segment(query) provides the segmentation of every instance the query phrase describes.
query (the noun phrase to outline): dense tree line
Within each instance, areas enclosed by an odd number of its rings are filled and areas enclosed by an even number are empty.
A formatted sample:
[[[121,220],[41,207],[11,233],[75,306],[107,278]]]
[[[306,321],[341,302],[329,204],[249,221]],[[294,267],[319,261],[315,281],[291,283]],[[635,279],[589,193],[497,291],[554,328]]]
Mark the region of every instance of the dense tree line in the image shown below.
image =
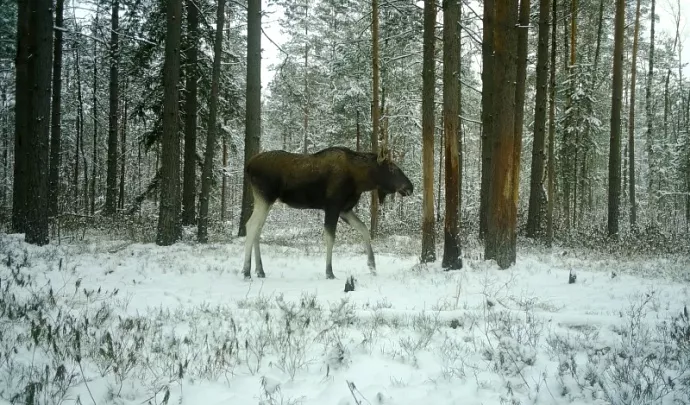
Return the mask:
[[[369,210],[373,238],[381,227],[404,226],[422,235],[421,261],[436,261],[437,234],[444,237],[444,267],[458,268],[462,235],[475,232],[485,243],[485,256],[505,268],[514,262],[518,234],[549,242],[602,233],[614,238],[641,233],[687,234],[690,221],[690,89],[681,54],[681,1],[671,2],[676,32],[658,31],[655,0],[609,3],[602,0],[485,0],[479,9],[467,2],[426,0],[422,4],[373,0],[275,0],[264,11],[259,1],[221,3],[204,0],[97,0],[78,7],[62,1],[20,0],[0,9],[0,129],[3,184],[0,188],[5,226],[36,244],[48,243],[50,226],[69,216],[97,217],[124,216],[153,211],[159,222],[157,242],[166,245],[180,239],[182,226],[198,226],[199,240],[207,240],[209,220],[226,219],[229,206],[240,211],[233,225],[241,237],[252,204],[242,173],[243,162],[260,150],[279,148],[308,154],[331,144],[387,153],[407,171],[420,192],[379,206],[376,198],[362,200],[360,209]],[[272,81],[261,89],[262,15],[280,9],[283,34]]]

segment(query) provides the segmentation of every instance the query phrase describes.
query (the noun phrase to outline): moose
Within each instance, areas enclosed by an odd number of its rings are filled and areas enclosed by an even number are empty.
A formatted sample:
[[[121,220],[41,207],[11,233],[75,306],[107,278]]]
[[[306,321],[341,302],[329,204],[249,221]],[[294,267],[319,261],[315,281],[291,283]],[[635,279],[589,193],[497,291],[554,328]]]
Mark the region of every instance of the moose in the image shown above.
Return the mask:
[[[378,153],[357,152],[345,147],[330,147],[311,154],[300,154],[279,150],[261,152],[250,158],[244,169],[253,197],[254,204],[252,214],[246,224],[246,234],[243,273],[245,279],[251,279],[251,254],[254,249],[256,275],[260,278],[265,278],[261,257],[259,242],[262,229],[271,207],[277,200],[295,209],[316,209],[324,211],[324,239],[326,246],[326,279],[335,279],[332,267],[332,251],[339,217],[361,234],[368,256],[368,266],[371,274],[376,275],[375,260],[368,229],[352,210],[358,203],[363,192],[377,190],[380,203],[390,194],[398,193],[402,196],[410,196],[414,187],[403,171],[382,152]]]

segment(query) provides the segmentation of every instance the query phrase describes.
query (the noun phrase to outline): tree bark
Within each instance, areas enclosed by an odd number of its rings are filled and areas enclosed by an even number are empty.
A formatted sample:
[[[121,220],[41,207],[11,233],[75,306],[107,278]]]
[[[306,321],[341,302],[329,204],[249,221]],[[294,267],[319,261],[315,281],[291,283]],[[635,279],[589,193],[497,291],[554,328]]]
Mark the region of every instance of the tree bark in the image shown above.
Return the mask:
[[[49,184],[48,207],[48,216],[52,218],[58,215],[59,211],[58,198],[59,200],[59,184],[61,160],[61,131],[62,75],[63,29],[64,0],[56,0],[55,17],[55,26],[59,28],[55,30],[54,41],[52,99],[50,153]]]
[[[546,117],[547,85],[549,72],[548,68],[549,36],[549,16],[551,5],[551,0],[540,0],[539,25],[536,76],[536,86],[534,128],[534,140],[532,150],[532,156],[530,178],[530,189],[527,226],[526,233],[528,237],[533,238],[538,236],[542,230],[542,215],[543,209],[542,202],[545,153]]]
[[[378,154],[379,151],[378,138],[380,123],[379,90],[379,23],[378,0],[372,0],[372,99],[372,123],[371,144],[372,152]],[[370,206],[370,236],[372,239],[376,237],[378,226],[379,203],[377,190],[372,190],[370,194],[371,201]]]
[[[622,95],[622,84],[623,74],[622,70],[623,58],[623,49],[625,14],[625,0],[616,0],[615,28],[614,33],[614,52],[612,90],[612,99],[610,129],[610,144],[609,163],[608,167],[609,171],[608,176],[609,185],[608,192],[608,218],[607,229],[609,237],[617,237],[619,232],[619,222],[621,179],[621,117]]]
[[[444,246],[442,262],[442,267],[447,270],[453,270],[462,268],[461,246],[459,235],[459,214],[461,191],[458,147],[459,143],[458,133],[459,127],[459,91],[460,69],[460,54],[458,24],[459,20],[459,9],[458,0],[443,0],[443,55],[444,59],[443,70],[443,108],[445,148],[445,199]]]
[[[185,128],[183,180],[182,215],[182,224],[187,226],[195,224],[196,219],[195,207],[196,189],[196,144],[197,130],[198,56],[198,28],[199,24],[197,3],[192,0],[186,0],[188,25],[187,32],[188,42],[186,52],[186,85],[185,110]]]
[[[111,32],[110,47],[110,68],[109,91],[109,124],[108,141],[107,164],[106,187],[106,196],[103,215],[111,215],[115,213],[118,193],[117,182],[118,150],[118,140],[119,98],[119,76],[118,72],[119,58],[119,41],[118,37],[119,25],[119,0],[112,0]]]
[[[423,65],[422,82],[422,168],[423,172],[422,231],[422,242],[421,263],[428,263],[436,260],[435,243],[434,197],[434,129],[435,124],[434,113],[435,83],[435,61],[434,57],[435,43],[435,31],[436,9],[435,0],[424,0]]]
[[[649,61],[649,68],[647,78],[645,98],[646,118],[647,123],[646,134],[646,147],[648,167],[649,172],[647,185],[648,201],[648,211],[651,219],[655,210],[656,204],[655,194],[653,190],[653,178],[652,173],[655,173],[656,164],[653,149],[653,130],[654,132],[653,117],[652,92],[654,72],[654,54],[655,48],[654,44],[655,38],[655,12],[656,0],[651,0],[650,24],[651,24],[650,30]]]
[[[556,69],[557,35],[557,0],[552,0],[551,23],[551,37],[549,91],[549,122],[548,145],[548,162],[547,169],[548,173],[547,192],[546,233],[547,244],[549,247],[553,246],[554,233],[553,224],[554,194],[555,169],[555,105]]]
[[[489,198],[489,190],[491,182],[491,162],[493,142],[491,138],[493,118],[492,111],[493,79],[492,75],[494,58],[493,49],[494,0],[485,0],[484,5],[482,51],[482,97],[481,106],[482,110],[481,117],[482,122],[481,155],[482,162],[481,169],[479,235],[480,239],[484,239],[487,228],[487,221]]]
[[[519,192],[519,181],[521,165],[522,138],[523,132],[525,95],[528,41],[528,31],[530,23],[530,0],[520,0],[519,17],[519,26],[517,36],[517,50],[515,100],[514,134],[513,157],[514,166],[512,183],[513,191],[512,189],[517,219],[517,208]],[[514,233],[512,238],[516,238],[516,233]]]
[[[27,178],[28,162],[26,158],[28,146],[31,137],[30,110],[31,104],[30,89],[32,77],[30,70],[29,59],[31,52],[31,4],[30,0],[18,0],[17,31],[17,48],[15,62],[15,128],[13,188],[12,217],[12,230],[16,233],[25,233],[27,224],[27,208],[28,190],[22,179]]]
[[[118,208],[123,210],[125,203],[125,189],[127,145],[126,147],[128,119],[128,85],[129,81],[125,78],[124,90],[123,113],[120,146],[120,156],[119,160],[120,166],[120,175],[118,199]]]
[[[513,183],[517,176],[514,171],[519,169],[519,163],[515,161],[515,109],[517,69],[516,57],[517,43],[517,9],[511,0],[496,0],[494,4],[495,19],[493,43],[494,54],[493,75],[493,83],[496,84],[492,97],[492,114],[500,119],[495,121],[492,126],[493,149],[492,154],[492,173],[489,200],[485,254],[485,259],[495,259],[500,269],[505,269],[516,261],[516,247],[515,242],[517,203],[517,187]]]
[[[200,243],[206,243],[208,240],[208,212],[211,182],[212,182],[213,160],[215,153],[218,101],[220,74],[220,64],[222,56],[223,27],[224,21],[224,8],[225,0],[218,0],[217,15],[217,22],[214,47],[214,57],[212,71],[212,76],[211,95],[209,109],[209,116],[206,147],[202,176],[202,182],[200,200],[199,221],[197,238]]]
[[[630,87],[629,113],[628,126],[628,152],[629,174],[629,188],[630,210],[630,227],[635,229],[637,217],[636,197],[635,162],[635,141],[634,137],[635,123],[635,107],[637,60],[638,43],[639,33],[640,7],[640,0],[637,0],[636,9],[632,56]]]
[[[260,85],[261,87],[261,58],[260,54],[261,48],[261,0],[248,0],[247,16],[247,72],[246,95],[246,124],[244,158],[245,163],[260,150],[261,118]],[[246,223],[251,215],[253,208],[253,197],[249,185],[248,179],[244,175],[243,180],[243,192],[238,237],[246,236]]]
[[[26,142],[21,155],[15,155],[15,159],[25,160],[19,165],[24,167],[25,171],[21,176],[15,178],[15,182],[19,182],[24,190],[24,206],[25,218],[24,229],[26,242],[40,246],[49,243],[48,204],[49,174],[49,151],[51,86],[53,50],[53,29],[52,0],[30,0],[28,17],[30,21],[28,35],[29,56],[28,63],[28,76],[26,84],[29,91],[29,100],[27,122]]]
[[[93,135],[92,144],[93,142],[92,155],[92,169],[90,197],[90,214],[94,216],[95,210],[96,190],[100,185],[96,184],[97,179],[98,157],[98,135],[99,123],[97,117],[97,111],[99,110],[97,93],[98,87],[98,69],[97,58],[98,42],[95,37],[99,19],[98,8],[97,10],[92,32],[94,36],[93,45],[93,65],[92,88],[93,92],[92,97],[92,113]],[[82,126],[82,135],[79,141],[83,142],[84,137],[83,124]],[[87,211],[87,207],[85,205],[85,211]]]
[[[170,0],[167,4],[166,14],[167,20],[167,30],[165,44],[165,58],[163,72],[163,83],[164,91],[162,129],[162,163],[161,172],[159,217],[156,244],[164,246],[171,245],[179,239],[181,232],[180,210],[181,210],[179,150],[178,113],[178,86],[180,71],[180,48],[182,0]]]

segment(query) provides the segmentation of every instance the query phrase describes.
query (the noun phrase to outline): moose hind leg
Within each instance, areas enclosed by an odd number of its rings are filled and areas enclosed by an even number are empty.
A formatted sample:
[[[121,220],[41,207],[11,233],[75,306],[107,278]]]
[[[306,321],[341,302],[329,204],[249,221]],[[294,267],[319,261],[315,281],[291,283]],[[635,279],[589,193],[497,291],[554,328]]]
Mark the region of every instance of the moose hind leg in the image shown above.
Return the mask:
[[[347,223],[354,228],[360,233],[367,251],[368,261],[368,266],[372,274],[376,276],[376,268],[375,259],[373,251],[371,244],[371,240],[370,236],[369,231],[366,226],[356,215],[353,211],[348,211],[340,214],[341,218]]]
[[[246,225],[246,234],[244,258],[243,274],[245,278],[251,278],[251,259],[252,247],[255,251],[257,277],[265,277],[260,256],[259,241],[260,233],[264,224],[270,208],[270,204],[265,201],[258,193],[254,192],[254,206],[252,214]]]
[[[337,225],[338,217],[338,211],[334,210],[325,210],[324,233],[324,240],[326,244],[326,279],[334,279],[335,277],[332,268],[332,252],[335,239],[335,233]]]

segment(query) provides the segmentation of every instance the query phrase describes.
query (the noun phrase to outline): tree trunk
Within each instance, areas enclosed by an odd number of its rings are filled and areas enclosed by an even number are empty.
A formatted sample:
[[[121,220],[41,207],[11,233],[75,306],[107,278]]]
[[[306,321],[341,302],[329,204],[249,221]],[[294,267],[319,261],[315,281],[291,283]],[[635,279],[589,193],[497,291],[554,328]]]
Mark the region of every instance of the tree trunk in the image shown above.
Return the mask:
[[[92,113],[93,127],[92,171],[91,182],[90,214],[94,215],[95,211],[96,191],[98,186],[96,182],[97,178],[96,174],[98,165],[98,131],[99,125],[97,117],[98,106],[97,89],[98,82],[97,79],[98,67],[96,54],[97,56],[98,43],[95,39],[96,27],[98,24],[98,13],[97,11],[93,31],[94,35],[93,48],[93,78],[92,76],[93,96],[92,101],[93,109]],[[82,142],[84,135],[82,126]],[[85,211],[88,209],[85,206]]]
[[[542,205],[544,165],[545,155],[544,151],[546,130],[546,111],[548,70],[549,34],[549,16],[551,5],[551,0],[540,0],[539,24],[536,77],[536,86],[534,136],[530,177],[530,191],[526,235],[531,238],[537,237],[542,232],[542,215],[543,209]]]
[[[491,178],[491,162],[493,142],[491,138],[492,132],[492,124],[494,118],[492,114],[493,76],[492,77],[494,55],[493,54],[493,46],[494,4],[494,0],[485,0],[484,5],[482,51],[482,97],[481,106],[482,110],[481,117],[482,122],[481,155],[481,176],[479,234],[480,239],[484,239],[487,228],[487,220]]]
[[[221,190],[221,197],[220,218],[221,222],[225,222],[227,213],[227,176],[223,175],[222,177]],[[226,169],[228,162],[228,157],[227,140],[225,136],[222,136],[222,167]]]
[[[309,118],[309,103],[310,99],[309,94],[308,67],[309,42],[308,39],[308,22],[309,0],[306,0],[304,6],[305,10],[304,27],[305,42],[304,57],[304,67],[303,90],[304,97],[303,112],[303,149],[302,153],[308,153],[308,140]]]
[[[119,185],[118,208],[123,210],[125,203],[125,187],[127,146],[126,148],[128,117],[128,99],[127,94],[128,86],[128,81],[126,78],[124,86],[124,93],[125,95],[123,103],[123,111],[120,147],[120,156],[119,160],[120,164],[120,178]]]
[[[655,211],[656,201],[653,190],[653,178],[652,174],[656,171],[656,164],[653,149],[653,134],[654,128],[653,121],[654,117],[653,113],[652,96],[652,91],[654,71],[654,59],[655,23],[655,10],[656,0],[651,0],[650,29],[649,62],[649,67],[646,86],[645,101],[647,127],[646,132],[646,147],[648,167],[648,180],[647,184],[648,202],[648,210],[651,220]]]
[[[548,173],[547,192],[546,235],[548,247],[553,246],[554,233],[553,226],[554,192],[555,170],[555,115],[555,98],[556,76],[557,29],[557,0],[553,0],[552,4],[551,19],[551,38],[549,92],[549,122],[548,145],[548,162],[547,169]]]
[[[459,145],[458,133],[459,127],[459,92],[460,68],[460,51],[458,25],[460,12],[458,0],[443,0],[443,21],[443,107],[445,150],[445,197],[444,246],[442,262],[442,267],[447,270],[462,269],[461,246],[459,235],[459,210],[461,193],[459,159],[458,149]]]
[[[165,58],[163,72],[163,84],[164,90],[162,128],[162,159],[160,190],[160,208],[156,244],[164,246],[171,245],[179,239],[181,232],[180,210],[181,210],[179,150],[178,115],[178,85],[180,73],[180,48],[182,0],[170,0],[167,4],[166,12],[167,22],[167,30],[165,44]]]
[[[52,104],[51,123],[50,156],[48,210],[48,216],[52,218],[58,215],[59,211],[58,201],[59,197],[59,184],[61,160],[61,133],[62,75],[63,29],[64,0],[56,0],[55,17],[55,26],[59,28],[55,30],[53,64]]]
[[[118,137],[119,99],[119,77],[118,72],[119,56],[118,25],[119,19],[118,15],[119,5],[119,0],[112,0],[111,34],[110,47],[110,52],[109,115],[108,150],[107,157],[106,197],[103,214],[108,215],[114,214],[116,210],[117,196]]]
[[[512,190],[515,207],[515,220],[517,220],[517,208],[519,192],[519,178],[521,166],[521,158],[524,114],[526,71],[527,66],[528,36],[528,31],[530,23],[530,0],[520,0],[519,19],[519,26],[517,36],[517,49],[515,102],[513,160],[514,166],[512,184],[513,190]],[[513,238],[516,238],[517,233],[513,233]],[[514,240],[513,244],[517,244]]]
[[[378,0],[372,0],[372,98],[372,123],[371,144],[372,152],[378,154],[379,150],[378,137],[380,122],[379,93],[379,23]],[[377,190],[372,190],[370,194],[371,201],[370,206],[370,236],[372,239],[376,237],[378,226],[379,207],[378,194]]]
[[[211,99],[210,97],[209,114],[206,148],[203,168],[200,201],[198,232],[197,238],[200,243],[206,243],[208,240],[208,212],[211,182],[212,182],[213,160],[215,153],[217,117],[219,86],[220,76],[220,65],[222,54],[223,27],[225,14],[224,9],[225,0],[218,0],[216,30],[214,48],[214,56],[212,72]]]
[[[188,42],[186,52],[186,94],[184,107],[185,111],[185,128],[183,180],[182,205],[182,225],[194,225],[196,218],[195,207],[196,185],[196,157],[197,117],[198,63],[198,28],[199,24],[197,3],[192,0],[186,0],[188,25],[187,32]]]
[[[15,63],[16,76],[15,91],[15,128],[13,188],[12,217],[12,230],[16,233],[26,233],[27,221],[27,202],[29,191],[23,179],[28,176],[28,166],[27,153],[31,135],[31,102],[30,91],[32,83],[32,75],[30,71],[29,58],[31,54],[31,36],[32,32],[31,21],[31,0],[18,0],[17,31],[17,47]]]
[[[28,45],[28,60],[26,81],[17,84],[25,87],[17,86],[17,91],[27,91],[28,97],[26,124],[27,131],[19,136],[24,144],[15,156],[15,161],[19,161],[19,167],[25,169],[13,180],[22,187],[24,222],[22,226],[26,242],[40,246],[47,244],[49,240],[48,207],[49,172],[49,152],[51,84],[53,51],[53,32],[52,0],[30,0],[28,12],[21,16],[28,18],[28,41],[18,41],[22,45]],[[17,53],[24,53],[21,49]]]
[[[630,227],[635,229],[637,217],[636,196],[635,189],[636,185],[635,176],[635,141],[634,137],[635,123],[635,105],[636,83],[636,70],[639,31],[640,9],[640,0],[637,0],[635,19],[635,23],[633,43],[633,50],[631,70],[630,93],[629,109],[628,132],[628,144],[629,182],[630,216]]]
[[[246,124],[244,158],[245,163],[260,150],[261,120],[261,78],[260,74],[261,62],[260,52],[261,48],[261,0],[248,0],[247,17],[247,67],[246,100]],[[251,215],[253,208],[253,197],[249,185],[248,179],[244,175],[242,203],[238,236],[246,236],[246,223]]]
[[[81,70],[79,49],[75,46],[75,62],[77,86],[77,106],[76,135],[74,155],[73,187],[74,191],[73,212],[77,212],[79,192],[79,148],[84,135],[84,125],[85,121],[84,112],[84,103],[82,89]]]
[[[434,57],[435,43],[435,31],[436,9],[435,0],[424,0],[423,62],[422,86],[422,168],[423,172],[422,231],[422,241],[421,264],[436,261],[435,242],[434,197],[434,129],[435,125],[434,112],[435,84],[435,61]]]
[[[492,99],[492,114],[500,119],[495,121],[492,126],[493,147],[492,154],[492,171],[487,222],[487,230],[485,248],[485,259],[496,259],[499,268],[505,269],[516,261],[516,237],[517,189],[513,183],[517,176],[514,171],[519,169],[519,163],[514,160],[514,153],[516,140],[514,135],[517,68],[516,60],[517,40],[517,8],[513,7],[513,0],[496,0],[494,6],[495,19],[493,43],[494,54],[493,75],[493,83],[503,84],[494,88]]]
[[[609,168],[608,178],[609,182],[608,197],[608,235],[612,237],[617,237],[619,230],[620,195],[621,187],[621,117],[622,95],[622,78],[623,50],[625,15],[625,0],[616,0],[616,7],[614,41],[614,54],[612,88],[612,102],[611,111]]]

